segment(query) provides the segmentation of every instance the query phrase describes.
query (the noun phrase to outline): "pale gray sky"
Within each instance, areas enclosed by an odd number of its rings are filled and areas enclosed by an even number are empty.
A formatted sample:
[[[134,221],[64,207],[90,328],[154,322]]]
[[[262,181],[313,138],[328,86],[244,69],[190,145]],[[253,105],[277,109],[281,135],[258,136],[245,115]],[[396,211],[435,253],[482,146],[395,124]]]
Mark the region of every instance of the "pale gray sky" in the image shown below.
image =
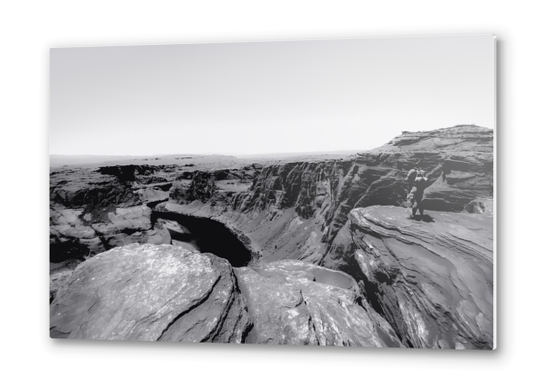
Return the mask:
[[[428,130],[463,124],[475,124],[493,129],[495,124],[495,43],[492,35],[452,36],[244,43],[76,48],[51,48],[50,107],[50,154],[134,155],[198,153],[239,154],[365,149],[380,146],[405,130]]]

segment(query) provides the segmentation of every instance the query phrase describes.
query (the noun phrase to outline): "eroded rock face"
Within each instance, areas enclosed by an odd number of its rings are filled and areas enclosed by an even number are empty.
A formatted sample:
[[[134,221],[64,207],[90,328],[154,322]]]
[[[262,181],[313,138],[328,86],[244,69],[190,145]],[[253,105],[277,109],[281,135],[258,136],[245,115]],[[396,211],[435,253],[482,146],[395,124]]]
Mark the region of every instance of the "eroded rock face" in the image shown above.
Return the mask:
[[[348,219],[349,212],[355,208],[377,205],[406,206],[407,184],[404,180],[408,171],[415,165],[426,170],[431,185],[426,189],[425,202],[427,210],[458,212],[487,210],[475,201],[492,199],[493,187],[493,130],[474,126],[459,126],[450,128],[421,132],[406,132],[382,147],[342,160],[324,160],[304,161],[231,169],[181,171],[175,167],[133,166],[102,167],[98,171],[67,171],[53,173],[51,177],[51,199],[54,203],[52,210],[79,210],[78,219],[103,228],[110,227],[110,216],[118,208],[138,207],[146,203],[153,207],[169,198],[169,202],[182,204],[186,214],[212,217],[248,236],[263,259],[270,261],[293,257],[317,263],[329,250],[329,246]],[[133,235],[123,230],[118,231],[111,240],[102,245],[97,236],[90,242],[88,229],[75,222],[70,231],[78,233],[74,238],[66,235],[56,226],[65,224],[52,222],[52,243],[65,247],[75,242],[72,254],[79,248],[92,255],[109,247],[136,241],[159,243],[160,233]]]
[[[306,345],[361,346],[368,347],[398,347],[402,345],[390,325],[366,305],[367,311],[359,302],[360,298],[357,283],[348,275],[300,261],[284,260],[253,268],[249,267],[236,269],[242,293],[247,297],[249,313],[255,325],[246,341],[252,343],[260,343]]]
[[[420,155],[426,153],[428,157],[438,157],[438,164],[431,164],[421,159],[417,165],[423,168],[429,175],[432,185],[426,189],[425,197],[427,209],[442,211],[461,212],[470,201],[481,198],[485,199],[492,198],[493,194],[493,130],[471,125],[462,125],[449,128],[438,129],[430,131],[410,132],[404,132],[383,146],[373,150],[374,153],[416,153]]]
[[[166,200],[169,192],[163,190],[171,187],[171,183],[164,183],[165,167],[139,166],[111,166],[113,167],[61,169],[51,172],[50,183],[50,249],[51,261],[55,263],[71,260],[81,260],[117,246],[133,243],[167,244],[171,242],[168,232],[159,226],[154,227],[150,221],[151,209],[145,204]],[[159,177],[155,172],[161,172]]]
[[[427,131],[421,131],[415,132],[403,131],[401,135],[393,139],[386,144],[373,150],[379,152],[402,151],[443,151],[466,152],[480,152],[493,153],[493,130],[473,125],[459,125],[449,128],[444,128]]]
[[[180,167],[119,166],[51,172],[51,262],[76,259],[76,263],[51,267],[52,336],[103,339],[211,341],[241,341],[250,328],[247,311],[255,322],[247,341],[260,343],[490,349],[493,345],[493,263],[492,259],[493,191],[493,131],[475,126],[462,126],[426,132],[406,132],[382,147],[344,159],[279,162],[236,169],[202,168],[190,163]],[[157,213],[187,215],[221,222],[250,250],[251,262],[247,267],[235,269],[241,290],[240,296],[228,262],[199,252],[193,243],[174,240],[187,249],[122,246],[133,243],[169,244],[173,241],[169,231],[184,239],[187,231],[173,229],[170,222],[153,218]],[[427,171],[430,185],[425,191],[427,221],[406,220],[406,172],[417,165]],[[81,261],[113,247],[121,247],[84,262],[72,273],[73,267]],[[183,285],[180,275],[196,282],[194,286]],[[218,288],[232,279],[231,287]],[[346,272],[349,276],[316,265]],[[136,296],[145,298],[139,305]]]
[[[481,197],[490,198],[493,191],[493,130],[474,126],[461,126],[425,132],[404,133],[384,146],[369,152],[360,154],[351,160],[318,162],[291,163],[264,168],[255,180],[250,193],[239,197],[234,203],[242,209],[266,209],[272,206],[282,209],[294,207],[297,214],[303,219],[322,215],[327,225],[323,230],[326,235],[324,240],[332,239],[339,228],[344,224],[351,209],[375,205],[403,206],[408,188],[405,178],[408,171],[416,165],[427,172],[431,185],[426,191],[427,209],[443,211],[461,212],[470,201]]]
[[[191,180],[187,187],[188,188],[183,188],[182,184],[175,184],[175,185],[170,194],[173,200],[185,203],[198,200],[204,203],[211,199],[213,195],[216,191],[215,176],[208,172],[195,171],[189,175]],[[189,176],[187,175],[183,177]]]
[[[408,210],[395,207],[376,206],[352,211],[348,222],[337,237],[324,263],[328,267],[346,271],[363,282],[367,299],[389,322],[406,345],[421,348],[492,349],[493,342],[493,218],[485,215],[433,212],[422,221],[408,219]]]
[[[71,259],[84,259],[114,247],[134,243],[168,244],[172,241],[168,231],[159,224],[153,227],[151,223],[151,209],[144,205],[131,207],[111,209],[106,216],[95,222],[85,220],[84,209],[64,209],[58,206],[51,207],[50,216],[51,262],[60,262]]]
[[[108,207],[122,208],[141,204],[139,197],[133,191],[130,184],[112,175],[104,174],[92,169],[79,169],[75,169],[61,170],[50,173],[50,200],[52,204],[60,205],[68,209],[83,209],[85,214],[90,214],[89,221],[96,221],[101,214],[107,215]]]
[[[185,211],[210,216],[226,221],[248,235],[255,244],[261,244],[263,259],[274,260],[275,247],[284,254],[294,251],[287,245],[294,237],[298,253],[294,257],[317,263],[329,250],[329,245],[346,222],[351,209],[376,205],[407,206],[408,185],[405,179],[408,171],[414,167],[420,167],[427,172],[430,185],[425,192],[425,209],[432,211],[461,212],[471,206],[473,201],[491,200],[493,192],[493,130],[474,126],[459,126],[426,132],[406,132],[382,147],[344,160],[310,161],[271,165],[263,168],[255,177],[250,190],[233,194],[228,200],[218,196],[191,202]],[[265,232],[258,233],[249,229],[240,216],[253,225],[269,229]],[[205,207],[194,204],[206,201]]]
[[[222,342],[241,343],[251,324],[247,313],[245,300],[239,293],[231,267],[226,261],[211,254],[202,254],[188,251],[182,248],[166,245],[142,245],[130,244],[98,255],[80,264],[59,289],[51,305],[51,337],[104,340],[176,341],[191,342]]]

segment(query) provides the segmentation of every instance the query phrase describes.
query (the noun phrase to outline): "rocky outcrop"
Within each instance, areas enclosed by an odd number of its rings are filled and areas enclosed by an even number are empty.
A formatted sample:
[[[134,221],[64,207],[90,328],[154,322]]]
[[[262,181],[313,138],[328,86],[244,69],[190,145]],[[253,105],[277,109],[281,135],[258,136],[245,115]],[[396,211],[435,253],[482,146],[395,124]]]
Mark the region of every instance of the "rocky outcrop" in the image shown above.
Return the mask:
[[[156,305],[167,305],[154,296],[146,300],[147,312],[126,295],[125,312],[134,305],[136,319],[127,326],[130,315],[114,311],[107,303],[92,322],[107,330],[107,313],[114,313],[115,332],[104,334],[82,319],[75,304],[80,298],[91,314],[101,306],[107,290],[150,295],[155,280],[174,290],[144,259],[152,260],[159,253],[151,246],[124,248],[129,243],[177,244],[178,260],[208,258],[213,267],[222,270],[234,265],[241,294],[233,277],[232,296],[247,297],[247,309],[255,324],[245,341],[244,335],[250,327],[240,314],[223,323],[238,336],[204,336],[203,324],[222,310],[229,311],[229,304],[213,306],[210,315],[197,315],[199,293],[187,292],[196,304],[185,311],[195,317],[195,336],[180,325],[193,323],[155,320],[151,339],[230,340],[263,343],[489,349],[493,348],[493,263],[492,259],[493,213],[493,130],[474,126],[460,126],[426,132],[405,132],[380,148],[345,158],[301,159],[237,166],[232,163],[187,163],[182,166],[115,166],[92,169],[62,169],[51,172],[51,296],[54,308],[69,308],[55,320],[52,332],[57,336],[98,338],[145,339],[143,328]],[[424,200],[427,216],[418,220],[408,220],[406,173],[415,166],[426,170],[429,181]],[[127,287],[142,281],[142,291],[117,285],[128,279],[114,272],[119,259],[133,260],[122,267],[134,273]],[[84,275],[98,277],[107,262],[111,270],[103,279],[103,291]],[[110,257],[88,258],[117,246]],[[87,300],[83,285],[98,298]],[[185,315],[168,306],[172,318]],[[229,262],[203,253],[208,251],[225,258]],[[132,259],[127,252],[146,255]],[[235,247],[224,247],[230,237]],[[157,266],[170,256],[160,256]],[[216,292],[203,285],[202,292]],[[219,229],[229,236],[218,237]],[[134,264],[145,268],[132,270]]]
[[[60,262],[71,259],[77,259],[81,260],[117,246],[135,243],[168,244],[172,242],[168,231],[159,224],[154,226],[151,221],[151,209],[145,205],[132,207],[111,209],[108,213],[97,222],[87,221],[83,209],[64,209],[57,205],[50,208],[50,257],[52,262]]]
[[[404,347],[388,322],[372,309],[361,295],[357,282],[346,274],[299,261],[287,260],[256,267],[231,268],[227,261],[211,254],[204,254],[179,247],[131,244],[100,254],[80,264],[73,272],[66,270],[55,274],[51,281],[51,308],[50,327],[51,337],[102,340],[116,340],[257,343],[381,347]]]
[[[197,200],[205,203],[212,198],[216,191],[217,190],[215,182],[215,178],[213,174],[206,172],[194,171],[196,172],[190,174],[190,179],[191,181],[187,188],[184,188],[182,184],[179,183],[175,184],[170,193],[170,196],[172,200],[183,203],[188,203]]]
[[[111,208],[122,208],[141,204],[139,197],[132,189],[130,184],[123,182],[114,176],[108,175],[104,175],[94,170],[84,169],[71,169],[73,170],[58,171],[51,173],[50,180],[50,200],[52,204],[57,204],[69,209],[83,209],[88,221],[96,222],[100,220],[102,216],[107,214]]]
[[[405,345],[420,348],[492,349],[493,344],[493,218],[485,215],[431,212],[431,216],[418,220],[407,219],[408,211],[395,207],[373,206],[368,208],[356,209],[350,213],[349,220],[335,240],[329,253],[323,262],[324,266],[345,271],[363,283],[366,298],[371,304],[392,326]]]
[[[272,263],[253,268],[237,268],[236,272],[242,292],[247,298],[250,317],[254,323],[254,327],[247,338],[247,343],[262,343],[300,345],[386,347],[402,347],[401,343],[390,325],[370,308],[366,305],[367,311],[360,303],[359,289],[356,282],[348,275],[300,261],[287,260]]]
[[[411,152],[436,151],[471,152],[480,152],[493,153],[493,130],[473,125],[458,125],[450,128],[444,128],[427,131],[421,131],[415,132],[403,131],[401,135],[393,139],[386,144],[373,150],[374,152],[413,151]]]
[[[245,299],[239,293],[232,268],[225,260],[210,254],[193,253],[182,248],[165,245],[141,245],[131,244],[98,255],[80,264],[58,291],[51,305],[50,329],[52,338],[67,338],[107,340],[173,341],[194,342],[242,342],[251,325],[246,308]]]
[[[151,210],[146,204],[154,204],[168,199],[171,182],[164,182],[164,175],[171,171],[171,167],[160,167],[139,165],[134,167],[130,165],[95,168],[79,168],[55,170],[50,175],[50,256],[51,262],[62,262],[66,260],[81,260],[117,246],[133,243],[169,244],[171,240],[167,231],[159,226],[154,226],[150,219]],[[160,181],[154,184],[149,182]]]
[[[122,231],[128,233],[139,231],[147,230],[151,228],[151,210],[149,207],[142,205],[143,206],[138,206],[126,208],[118,208],[113,212],[108,213],[108,223],[97,223],[92,225],[92,228],[99,233],[106,235]]]
[[[438,164],[434,166],[420,159],[417,165],[429,172],[432,184],[425,192],[425,202],[427,209],[442,211],[461,212],[472,200],[493,198],[493,130],[472,125],[460,125],[453,127],[429,131],[411,132],[406,131],[383,146],[373,150],[372,153],[401,153],[406,154],[415,153],[438,157]]]
[[[324,234],[323,242],[331,240],[346,221],[348,213],[355,208],[376,205],[388,205],[401,206],[405,203],[408,186],[405,180],[408,171],[415,166],[422,168],[427,172],[431,185],[426,191],[427,209],[442,211],[461,212],[468,203],[477,198],[491,198],[493,191],[493,130],[474,126],[461,126],[427,132],[405,133],[384,146],[369,152],[360,154],[353,159],[340,161],[290,163],[266,167],[254,181],[250,191],[236,196],[232,203],[233,207],[243,212],[276,208],[281,210],[292,208],[302,220],[321,216],[323,223],[321,229]]]

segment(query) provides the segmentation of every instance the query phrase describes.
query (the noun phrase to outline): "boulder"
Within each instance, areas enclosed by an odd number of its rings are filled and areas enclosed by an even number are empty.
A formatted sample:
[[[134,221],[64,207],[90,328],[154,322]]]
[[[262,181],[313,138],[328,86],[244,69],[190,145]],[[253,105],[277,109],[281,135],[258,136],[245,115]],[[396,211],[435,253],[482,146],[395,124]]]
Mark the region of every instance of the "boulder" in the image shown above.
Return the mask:
[[[247,342],[252,343],[287,344],[300,345],[386,347],[401,347],[402,345],[391,326],[368,306],[361,306],[358,284],[346,274],[313,265],[302,261],[286,260],[255,267],[235,268],[241,291],[247,298],[249,313],[254,323],[254,327],[247,338]]]
[[[80,264],[57,292],[50,308],[50,332],[52,338],[73,338],[78,339],[203,342],[224,342],[241,343],[251,325],[246,308],[246,301],[239,293],[232,269],[226,261],[211,254],[202,254],[169,245],[132,244],[102,253]]]

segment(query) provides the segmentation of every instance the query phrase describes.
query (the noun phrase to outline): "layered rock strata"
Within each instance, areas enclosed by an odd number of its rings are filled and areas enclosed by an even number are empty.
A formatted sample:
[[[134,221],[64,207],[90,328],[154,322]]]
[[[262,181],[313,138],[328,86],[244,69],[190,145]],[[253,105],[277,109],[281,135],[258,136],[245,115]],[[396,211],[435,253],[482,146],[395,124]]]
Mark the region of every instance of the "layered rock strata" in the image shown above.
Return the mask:
[[[163,205],[158,209],[167,209],[177,204],[173,210],[196,216],[212,217],[247,235],[264,260],[270,261],[293,257],[318,263],[329,251],[329,246],[348,219],[348,215],[352,209],[377,205],[407,206],[408,184],[405,180],[408,171],[415,166],[427,171],[430,185],[426,190],[424,203],[427,210],[454,212],[488,210],[479,206],[476,201],[484,201],[483,206],[488,207],[492,204],[493,192],[493,130],[474,126],[459,126],[427,132],[407,132],[380,148],[343,160],[297,162],[271,165],[263,168],[255,177],[249,191],[227,194],[215,190],[213,197],[203,196],[190,201],[170,195],[169,206]],[[199,190],[208,192],[204,185],[198,185]]]
[[[459,126],[427,132],[406,132],[380,148],[343,159],[278,162],[235,169],[199,168],[193,164],[178,166],[116,166],[91,169],[63,169],[51,172],[51,263],[52,336],[59,337],[110,339],[211,341],[432,348],[489,349],[493,348],[493,131],[475,126]],[[235,277],[228,262],[214,256],[197,252],[199,246],[170,238],[171,230],[183,239],[191,234],[171,221],[152,218],[158,213],[206,218],[223,223],[249,250],[251,260],[247,267],[235,269]],[[405,200],[408,189],[405,176],[413,166],[426,170],[430,184],[425,193],[426,217],[409,221]],[[202,291],[179,292],[180,281],[167,282],[164,274],[170,268],[196,282]],[[228,281],[229,299],[203,283],[208,273],[218,282]],[[177,256],[167,256],[170,248],[138,247],[129,243],[169,244],[173,242],[185,247]],[[152,296],[153,284],[165,284],[165,291],[181,312]],[[203,265],[206,259],[212,266],[205,273],[190,275],[190,264]],[[149,316],[155,325],[148,339],[143,329]],[[131,295],[135,294],[146,297],[143,307],[138,307]],[[103,278],[104,290],[85,277]],[[189,297],[195,306],[187,308],[180,297]],[[130,281],[119,271],[124,269],[134,274]],[[179,321],[187,310],[193,320]],[[214,324],[224,311],[231,314]],[[113,306],[120,305],[125,311],[119,314]],[[106,292],[122,292],[117,299]],[[159,305],[165,305],[167,314],[158,311]],[[102,277],[104,264],[111,270]],[[221,299],[208,301],[216,293]],[[72,272],[75,265],[90,257]],[[94,292],[89,299],[84,292]],[[126,280],[127,287],[117,285]]]
[[[389,322],[405,344],[412,347],[424,348],[491,349],[493,345],[493,217],[485,215],[432,212],[421,220],[410,220],[404,208],[376,206],[367,208],[353,210],[349,216],[349,220],[333,243],[331,251],[325,259],[323,265],[330,268],[346,271],[363,284],[366,297],[373,307]]]

